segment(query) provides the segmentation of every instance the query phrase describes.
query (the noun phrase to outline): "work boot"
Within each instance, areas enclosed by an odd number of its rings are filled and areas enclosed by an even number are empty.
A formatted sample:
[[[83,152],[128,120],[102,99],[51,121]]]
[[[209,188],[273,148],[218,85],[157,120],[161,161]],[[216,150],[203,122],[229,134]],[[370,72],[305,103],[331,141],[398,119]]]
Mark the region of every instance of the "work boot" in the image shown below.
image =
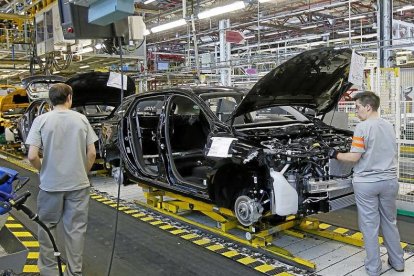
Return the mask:
[[[395,268],[391,263],[389,258],[388,260],[388,263],[395,271],[400,272],[404,272],[404,267],[400,269]]]

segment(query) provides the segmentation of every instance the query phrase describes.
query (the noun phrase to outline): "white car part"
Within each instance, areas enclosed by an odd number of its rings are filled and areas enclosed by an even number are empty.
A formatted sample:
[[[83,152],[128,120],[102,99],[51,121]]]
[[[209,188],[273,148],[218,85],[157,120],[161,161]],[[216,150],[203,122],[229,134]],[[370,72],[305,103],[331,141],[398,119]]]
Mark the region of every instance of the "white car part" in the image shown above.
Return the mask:
[[[273,179],[273,186],[272,209],[272,214],[276,214],[280,216],[285,216],[289,215],[296,214],[298,210],[298,194],[295,188],[291,186],[281,172],[276,172],[271,167],[270,171],[270,175]]]

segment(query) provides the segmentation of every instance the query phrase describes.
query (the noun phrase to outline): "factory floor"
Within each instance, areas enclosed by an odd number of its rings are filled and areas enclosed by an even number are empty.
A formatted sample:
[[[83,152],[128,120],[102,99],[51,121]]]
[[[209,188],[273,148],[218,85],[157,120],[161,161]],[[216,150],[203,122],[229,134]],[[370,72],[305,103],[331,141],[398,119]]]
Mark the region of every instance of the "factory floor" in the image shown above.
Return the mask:
[[[259,271],[252,269],[252,265],[247,265],[205,249],[179,237],[123,212],[119,212],[118,231],[111,275],[121,276],[140,275],[261,275]],[[313,259],[319,267],[315,274],[309,273],[308,275],[365,275],[363,269],[364,250],[349,245],[345,246],[334,241],[324,241],[318,238],[301,240],[290,237],[278,237],[274,244],[285,248],[304,257],[317,253],[318,257]],[[84,275],[89,276],[107,275],[113,240],[116,214],[116,210],[107,206],[96,200],[91,200],[90,204],[88,229],[85,243],[84,260]],[[316,215],[322,221],[340,227],[358,230],[356,208],[353,206],[330,213]],[[0,165],[19,171],[21,176],[28,176],[32,179],[23,190],[29,190],[32,194],[26,203],[29,208],[36,211],[36,201],[39,183],[38,175],[8,162],[0,159]],[[398,216],[398,224],[402,241],[414,244],[414,218]],[[94,189],[113,197],[117,195],[117,187],[110,178],[94,177],[91,181]],[[144,201],[143,193],[137,186],[122,186],[121,197],[125,202]],[[397,274],[383,263],[383,275],[414,275],[414,254],[406,254],[406,272]],[[12,211],[12,216],[23,224],[25,228],[36,236],[37,232],[37,225],[20,212]],[[303,275],[301,271],[288,270],[289,274],[281,269],[280,273],[264,273],[268,275]],[[346,267],[342,271],[337,268],[342,266]],[[21,275],[34,275],[33,272]],[[322,255],[321,250],[327,250]]]

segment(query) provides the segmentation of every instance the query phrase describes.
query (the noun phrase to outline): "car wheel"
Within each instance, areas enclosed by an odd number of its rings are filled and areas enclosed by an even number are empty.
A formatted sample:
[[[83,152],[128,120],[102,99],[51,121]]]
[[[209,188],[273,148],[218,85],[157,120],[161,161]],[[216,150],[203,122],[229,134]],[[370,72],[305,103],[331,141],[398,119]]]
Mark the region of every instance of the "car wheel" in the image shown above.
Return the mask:
[[[258,221],[262,216],[263,208],[261,204],[255,200],[245,195],[241,195],[236,199],[234,207],[234,211],[237,218],[240,223],[244,226],[250,226],[254,223]]]

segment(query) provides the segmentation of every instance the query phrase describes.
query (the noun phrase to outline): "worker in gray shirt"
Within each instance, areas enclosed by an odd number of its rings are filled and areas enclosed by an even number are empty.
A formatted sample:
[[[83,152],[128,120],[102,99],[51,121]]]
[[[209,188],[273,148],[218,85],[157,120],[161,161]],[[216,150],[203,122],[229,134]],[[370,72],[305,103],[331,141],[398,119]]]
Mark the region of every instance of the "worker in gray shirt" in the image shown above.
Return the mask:
[[[330,148],[330,157],[342,161],[355,162],[353,178],[353,185],[358,212],[359,227],[363,235],[366,253],[365,268],[368,274],[372,276],[380,275],[382,267],[378,237],[380,226],[382,231],[385,246],[388,253],[388,262],[395,270],[400,272],[404,271],[403,251],[400,242],[400,237],[396,222],[397,213],[396,202],[399,186],[397,176],[397,147],[394,129],[390,123],[379,117],[378,110],[380,103],[380,99],[374,92],[363,92],[355,95],[357,116],[362,122],[357,125],[355,129],[350,152],[346,153],[337,152],[334,148]]]
[[[45,223],[55,238],[57,224],[62,220],[63,226],[67,264],[65,272],[67,276],[82,275],[82,259],[88,214],[90,184],[87,174],[94,162],[96,155],[94,143],[98,139],[86,117],[80,113],[70,110],[72,103],[72,90],[70,86],[60,83],[51,87],[49,91],[49,97],[54,107],[53,111],[40,115],[34,120],[26,141],[29,146],[28,158],[31,163],[40,173],[40,188],[37,201],[38,218]],[[42,276],[58,276],[57,263],[54,254],[52,245],[45,231],[39,227],[38,239],[40,246],[40,254],[38,260],[38,267]],[[39,157],[39,149],[43,149],[43,161]]]

